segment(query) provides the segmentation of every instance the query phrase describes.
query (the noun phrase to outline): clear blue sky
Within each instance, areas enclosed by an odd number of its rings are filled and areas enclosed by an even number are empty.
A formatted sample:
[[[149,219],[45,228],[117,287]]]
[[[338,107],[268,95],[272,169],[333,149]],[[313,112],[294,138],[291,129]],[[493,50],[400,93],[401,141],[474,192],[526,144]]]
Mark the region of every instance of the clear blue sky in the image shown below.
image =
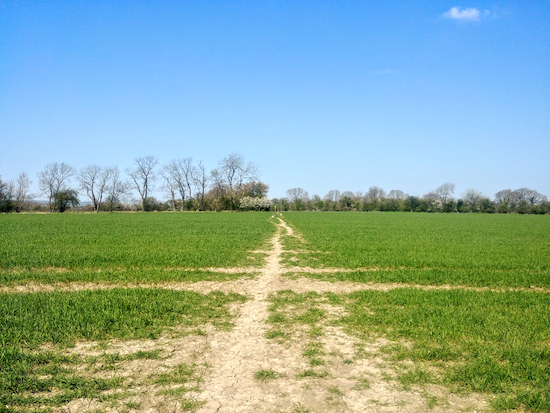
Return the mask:
[[[299,187],[323,197],[330,189],[365,191],[374,184],[387,190],[398,189],[413,195],[423,195],[446,181],[456,183],[455,197],[471,187],[492,198],[497,190],[527,186],[550,197],[550,2],[546,1],[390,1],[0,1],[0,174],[5,181],[24,171],[34,180],[33,191],[37,192],[37,173],[49,162],[66,162],[78,169],[93,163],[105,166],[131,167],[135,157],[154,155],[164,164],[174,158],[193,157],[213,169],[224,155],[237,151],[261,167],[261,179],[270,185],[270,197],[283,197],[288,188]]]

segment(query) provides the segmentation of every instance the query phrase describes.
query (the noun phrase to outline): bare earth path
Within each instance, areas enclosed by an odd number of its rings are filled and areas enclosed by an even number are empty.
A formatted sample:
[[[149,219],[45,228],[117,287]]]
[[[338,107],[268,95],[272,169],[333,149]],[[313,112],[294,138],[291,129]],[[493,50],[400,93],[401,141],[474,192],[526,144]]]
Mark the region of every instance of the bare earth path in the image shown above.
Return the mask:
[[[266,338],[269,296],[278,291],[291,289],[295,292],[316,291],[333,291],[340,292],[357,290],[360,285],[350,285],[319,282],[303,279],[295,281],[280,277],[286,270],[279,264],[283,250],[281,240],[282,236],[294,236],[292,229],[281,219],[279,220],[277,233],[271,242],[272,246],[260,275],[253,280],[240,285],[240,292],[254,298],[242,306],[234,329],[229,333],[216,333],[210,340],[211,349],[208,355],[213,373],[206,380],[199,398],[207,402],[199,412],[303,412],[387,412],[391,411],[422,412],[428,410],[427,399],[418,391],[403,391],[397,384],[387,380],[387,369],[383,360],[377,356],[366,359],[358,359],[349,364],[355,354],[357,341],[336,328],[327,328],[321,340],[327,357],[326,368],[328,376],[297,378],[298,373],[308,369],[307,361],[301,354],[308,335],[302,334],[303,341],[285,345]],[[479,411],[485,407],[485,401],[479,396],[461,398],[447,393],[445,389],[432,387],[433,394],[445,399],[444,407],[434,407],[430,411]],[[253,376],[260,371],[273,371],[279,378],[263,382]],[[376,352],[384,341],[367,344],[366,351]],[[368,382],[368,386],[359,385]]]

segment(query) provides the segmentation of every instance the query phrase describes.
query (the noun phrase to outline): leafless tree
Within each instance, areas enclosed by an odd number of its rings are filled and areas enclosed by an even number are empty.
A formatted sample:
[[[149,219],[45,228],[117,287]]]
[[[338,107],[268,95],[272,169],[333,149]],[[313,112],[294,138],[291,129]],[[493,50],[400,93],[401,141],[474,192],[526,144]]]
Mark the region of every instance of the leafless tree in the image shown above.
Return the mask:
[[[192,199],[192,188],[194,184],[193,176],[195,168],[192,163],[192,158],[186,158],[182,159],[176,159],[163,166],[162,176],[166,179],[169,175],[173,187],[178,191],[182,201],[181,206],[182,210],[183,210],[186,198]]]
[[[112,212],[116,204],[120,203],[123,197],[130,194],[130,185],[120,179],[120,173],[117,167],[112,168],[107,168],[109,171],[108,175],[109,177],[106,187],[106,201],[109,206],[109,210]]]
[[[31,196],[29,190],[32,184],[32,181],[25,172],[22,172],[17,179],[14,184],[13,194],[15,199],[16,211],[19,212],[25,209],[30,201]]]
[[[179,188],[178,184],[176,180],[174,180],[173,176],[163,168],[159,175],[163,178],[163,183],[161,187],[164,190],[169,194],[171,203],[172,204],[172,208],[175,213],[176,209],[176,194]],[[182,211],[183,209],[183,200],[182,198]]]
[[[496,204],[500,204],[504,202],[512,202],[513,200],[513,193],[511,189],[506,189],[500,191],[496,193],[494,198]]]
[[[192,192],[192,188],[194,185],[194,176],[196,171],[196,167],[192,164],[192,158],[188,158],[180,159],[179,164],[190,199],[193,197]]]
[[[535,190],[532,190],[529,194],[528,199],[532,206],[533,205],[540,204],[548,201],[548,198],[544,195],[541,194]]]
[[[13,207],[12,202],[12,195],[10,191],[11,191],[7,182],[3,181],[0,176],[0,212],[12,212]]]
[[[366,195],[365,196],[366,200],[369,201],[375,199],[379,200],[385,197],[386,193],[383,189],[376,186],[371,186],[373,187],[370,187]]]
[[[341,195],[340,191],[338,190],[331,190],[325,195],[325,199],[333,202],[337,202],[340,199]]]
[[[292,203],[296,203],[298,201],[303,201],[308,200],[309,196],[308,192],[301,188],[292,188],[288,190],[287,189],[286,193],[290,202]]]
[[[455,189],[455,184],[453,183],[443,183],[442,185],[438,187],[435,191],[435,193],[440,201],[444,204],[449,200],[451,200]]]
[[[402,191],[400,190],[392,190],[388,193],[387,197],[390,199],[403,200],[407,199],[408,195]]]
[[[179,164],[179,160],[173,160],[165,165],[164,165],[160,174],[164,180],[163,189],[170,193],[174,210],[175,210],[176,206],[175,198],[176,192],[179,192],[180,197],[181,201],[181,206],[182,212],[184,206],[186,195],[186,188],[184,180],[184,177]]]
[[[44,169],[44,170],[38,173],[38,185],[43,194],[48,196],[48,207],[52,213],[54,210],[53,201],[57,193],[64,189],[70,179],[76,172],[74,168],[67,164],[63,163],[49,163]]]
[[[438,194],[434,191],[432,191],[428,193],[423,195],[422,198],[425,199],[429,200],[434,201],[439,199]]]
[[[209,179],[211,182],[211,190],[212,194],[216,197],[220,197],[224,195],[228,191],[227,186],[224,180],[219,168],[214,168],[210,173]]]
[[[92,202],[92,205],[95,212],[99,212],[101,205],[113,168],[103,168],[94,164],[81,169],[77,176],[77,178],[80,184],[80,189],[85,192]]]
[[[237,193],[241,190],[245,182],[253,180],[256,180],[259,174],[259,169],[254,163],[250,162],[246,163],[243,154],[233,153],[222,159],[219,163],[216,174],[216,179],[221,181],[225,186],[230,199],[232,209],[236,209],[236,205],[235,201]]]
[[[2,184],[2,190],[3,198],[11,202],[13,202],[15,197],[15,183],[12,179],[8,181],[4,181]]]
[[[153,156],[147,156],[145,157],[141,157],[134,160],[136,166],[135,169],[127,169],[126,171],[140,195],[142,203],[142,211],[145,211],[145,202],[149,194],[149,192],[153,190],[153,184],[156,178],[154,170],[158,163],[158,159]]]
[[[530,188],[523,187],[513,191],[511,194],[513,198],[514,202],[519,203],[523,201],[527,202],[532,205],[538,204],[548,199],[546,197],[535,190],[528,189]]]
[[[467,189],[463,195],[463,198],[466,204],[468,204],[472,210],[477,210],[479,206],[481,201],[484,197],[480,191],[473,189]]]
[[[199,161],[196,168],[193,171],[192,178],[197,194],[197,198],[199,202],[199,211],[204,211],[204,202],[206,190],[209,180],[208,174],[206,173],[206,169],[202,161]]]

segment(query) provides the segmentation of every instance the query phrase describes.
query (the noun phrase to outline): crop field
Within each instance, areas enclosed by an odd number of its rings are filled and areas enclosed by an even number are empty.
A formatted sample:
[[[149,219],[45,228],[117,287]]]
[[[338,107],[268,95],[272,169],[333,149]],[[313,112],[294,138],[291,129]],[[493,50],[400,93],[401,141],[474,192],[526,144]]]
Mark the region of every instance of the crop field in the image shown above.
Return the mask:
[[[459,214],[425,214],[389,213],[356,214],[350,213],[317,213],[305,214],[288,212],[283,215],[288,223],[299,231],[307,243],[292,238],[287,241],[288,249],[301,249],[304,253],[283,255],[288,263],[296,266],[318,268],[342,268],[355,271],[343,273],[324,273],[323,278],[365,282],[401,282],[434,285],[448,284],[452,285],[524,287],[550,287],[550,216]]]
[[[224,214],[110,214],[60,215],[48,214],[42,215],[3,216],[1,221],[3,237],[10,241],[1,247],[0,266],[29,268],[60,267],[68,269],[134,267],[162,268],[183,266],[192,267],[219,267],[252,265],[262,260],[253,261],[246,252],[266,243],[275,231],[267,220],[265,214],[240,215]]]
[[[145,214],[0,215],[0,411],[23,412],[212,412],[255,411],[279,413],[380,412],[550,411],[550,216],[372,213],[155,213]]]
[[[0,279],[3,284],[32,281],[48,282],[85,281],[147,282],[189,279],[199,280],[212,275],[204,272],[200,268],[245,267],[261,265],[263,255],[247,253],[265,245],[274,233],[274,227],[267,220],[267,215],[255,214],[249,216],[229,214],[140,214],[60,215],[49,214],[45,215],[2,215],[0,222],[4,241],[0,250]],[[226,278],[232,274],[223,274]]]

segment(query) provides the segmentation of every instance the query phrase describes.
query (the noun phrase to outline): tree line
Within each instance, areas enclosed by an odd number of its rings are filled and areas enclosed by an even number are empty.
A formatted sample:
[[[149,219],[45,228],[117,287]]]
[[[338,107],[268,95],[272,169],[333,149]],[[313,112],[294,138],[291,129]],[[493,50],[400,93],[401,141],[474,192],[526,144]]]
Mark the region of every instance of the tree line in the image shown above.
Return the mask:
[[[492,199],[473,189],[468,189],[458,198],[454,198],[455,184],[445,183],[421,197],[409,195],[400,190],[387,191],[376,186],[371,186],[366,193],[358,192],[331,190],[322,198],[317,195],[310,196],[303,188],[292,188],[286,191],[286,197],[269,199],[267,195],[270,186],[259,180],[259,169],[256,164],[246,161],[242,154],[232,153],[220,160],[216,168],[208,171],[202,161],[194,162],[192,158],[179,158],[162,165],[155,156],[147,156],[134,159],[133,167],[125,169],[125,176],[115,167],[104,167],[93,164],[78,170],[65,163],[49,163],[37,175],[40,194],[29,193],[33,181],[23,171],[16,180],[4,181],[0,178],[0,212],[44,211],[62,212],[80,205],[82,195],[89,200],[89,204],[81,209],[93,211],[188,211],[257,210],[298,211],[391,211],[464,213],[469,212],[494,213],[550,214],[550,204],[546,196],[530,188],[507,189],[497,192]],[[163,202],[151,195],[155,189],[160,190],[168,197]],[[32,200],[37,196],[44,196],[48,199],[44,206]]]
[[[254,163],[246,161],[242,154],[232,153],[221,159],[216,167],[209,172],[202,161],[195,162],[190,158],[174,159],[168,163],[161,165],[157,157],[147,156],[134,159],[133,167],[125,169],[125,175],[116,167],[105,167],[93,164],[78,170],[68,164],[55,162],[47,165],[37,174],[39,194],[29,193],[33,181],[23,171],[16,180],[4,181],[0,178],[0,212],[20,212],[30,210],[38,211],[63,212],[80,204],[82,195],[89,200],[89,206],[83,208],[92,211],[119,211],[130,210],[153,211],[214,211],[248,209],[262,210],[269,209],[270,203],[267,195],[269,186],[259,180],[259,168]],[[164,192],[169,198],[165,201],[160,201],[151,195],[156,189]],[[46,197],[46,205],[42,205],[32,200],[40,195]]]
[[[308,192],[301,188],[292,188],[286,191],[286,197],[271,200],[272,209],[282,211],[390,211],[464,213],[470,212],[489,213],[550,214],[550,204],[547,197],[536,191],[528,188],[520,188],[515,190],[507,189],[497,192],[492,199],[473,189],[468,189],[458,198],[454,198],[455,185],[451,183],[444,183],[434,190],[420,197],[409,195],[400,190],[392,190],[387,193],[384,189],[374,186],[370,187],[366,193],[358,192],[331,190],[322,198],[317,195],[309,196]]]

